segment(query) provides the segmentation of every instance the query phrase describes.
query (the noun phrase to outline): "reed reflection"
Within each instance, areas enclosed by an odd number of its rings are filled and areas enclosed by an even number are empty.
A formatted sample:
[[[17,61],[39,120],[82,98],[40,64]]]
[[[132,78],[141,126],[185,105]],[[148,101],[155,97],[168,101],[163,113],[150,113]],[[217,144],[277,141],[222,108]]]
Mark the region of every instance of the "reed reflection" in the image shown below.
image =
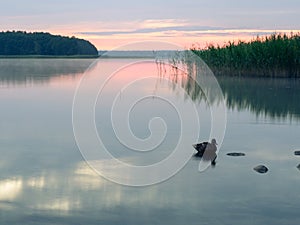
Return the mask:
[[[216,77],[225,97],[227,108],[231,110],[248,110],[258,116],[266,116],[272,119],[283,119],[287,118],[292,119],[300,119],[300,106],[299,102],[300,94],[300,81],[296,79],[291,79],[279,78],[275,79],[269,78],[235,77],[228,75],[218,76]],[[179,57],[177,56],[169,61],[173,66],[173,68],[169,75],[165,70],[162,62],[159,67],[161,76],[167,76],[171,76],[174,83],[179,84],[185,89],[186,93],[190,96],[193,101],[205,102],[208,94],[213,103],[220,101],[220,96],[214,93],[214,86],[209,86],[204,90],[199,85],[199,80],[207,79],[207,77],[205,66],[200,59],[195,61],[189,52],[189,54],[184,53]],[[177,68],[181,67],[187,68],[183,71]]]
[[[299,105],[300,91],[299,80],[295,79],[282,79],[260,78],[247,78],[227,77],[223,76],[218,78],[219,82],[226,97],[227,105],[229,109],[245,110],[245,109],[250,111],[258,116],[267,116],[274,119],[288,118],[293,119],[300,119],[300,103]]]

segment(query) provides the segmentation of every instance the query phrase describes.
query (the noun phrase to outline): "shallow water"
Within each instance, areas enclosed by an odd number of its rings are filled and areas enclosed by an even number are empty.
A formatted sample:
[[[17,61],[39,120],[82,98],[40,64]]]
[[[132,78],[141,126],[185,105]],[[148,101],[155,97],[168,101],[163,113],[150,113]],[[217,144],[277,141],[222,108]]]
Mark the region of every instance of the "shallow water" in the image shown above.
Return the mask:
[[[299,81],[292,80],[244,79],[219,77],[218,80],[225,96],[227,111],[227,125],[224,140],[220,143],[217,164],[200,173],[198,170],[200,159],[193,156],[178,173],[161,183],[144,187],[133,187],[117,184],[100,176],[87,164],[77,146],[73,132],[72,119],[72,107],[75,91],[82,77],[86,76],[95,83],[100,72],[94,72],[96,67],[90,68],[89,72],[83,73],[93,61],[86,59],[0,59],[0,100],[1,104],[0,143],[0,224],[292,224],[299,224],[299,198],[300,172],[297,168],[300,158],[294,155],[294,151],[300,148],[300,124]],[[191,140],[194,134],[194,128],[182,133],[180,119],[186,124],[194,123],[193,119],[180,114],[169,101],[188,110],[192,103],[200,114],[200,134],[197,140],[202,141],[209,139],[211,114],[209,106],[199,97],[190,102],[188,92],[173,83],[159,77],[155,65],[147,62],[121,69],[103,88],[95,104],[95,127],[105,147],[115,157],[127,163],[135,165],[147,165],[159,162],[168,157],[176,146],[179,139],[183,144],[186,151],[193,152]],[[156,146],[151,152],[137,152],[127,147],[136,142],[121,142],[126,129],[121,126],[117,137],[111,123],[112,102],[115,101],[113,117],[117,125],[122,124],[127,117],[128,102],[138,99],[143,96],[148,96],[130,109],[129,122],[132,133],[138,138],[143,139],[151,137],[148,146]],[[106,59],[100,63],[103,69],[121,66],[131,60],[125,59]],[[252,169],[261,163],[270,169],[266,174],[259,174]],[[152,127],[148,127],[150,119],[158,117],[162,118],[166,126],[161,126],[161,121],[153,121]],[[243,157],[232,157],[225,155],[231,152],[241,152],[247,155]],[[92,87],[82,91],[88,103]],[[107,160],[94,156],[102,166],[106,166]],[[125,84],[139,80],[127,89]],[[91,137],[87,134],[84,138],[89,143]],[[148,79],[137,79],[148,75]],[[156,98],[160,94],[165,98]],[[161,143],[161,135],[165,135]]]

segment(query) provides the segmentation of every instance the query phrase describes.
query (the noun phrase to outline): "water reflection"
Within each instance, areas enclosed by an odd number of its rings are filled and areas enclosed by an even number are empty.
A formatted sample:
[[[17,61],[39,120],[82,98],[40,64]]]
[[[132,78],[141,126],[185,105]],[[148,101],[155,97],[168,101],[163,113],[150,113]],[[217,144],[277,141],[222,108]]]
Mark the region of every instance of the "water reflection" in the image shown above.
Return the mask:
[[[219,82],[226,97],[227,102],[227,106],[229,109],[248,110],[257,115],[258,116],[267,116],[271,118],[278,118],[278,119],[287,117],[291,119],[300,119],[300,106],[299,102],[300,96],[300,80],[290,79],[274,79],[260,78],[260,79],[225,77],[218,77]]]
[[[74,77],[74,76],[82,74],[91,64],[93,61],[93,59],[10,59],[0,58],[0,87],[23,86],[32,86],[36,84],[48,84],[51,79],[55,77],[68,76]]]
[[[194,224],[244,224],[246,218],[251,218],[251,224],[299,224],[299,204],[296,197],[299,190],[299,172],[296,167],[300,160],[294,155],[294,151],[299,148],[299,125],[293,120],[289,123],[270,123],[270,118],[290,116],[294,119],[299,113],[298,81],[284,80],[244,79],[224,77],[217,77],[225,95],[228,106],[231,110],[225,139],[220,152],[216,169],[202,173],[198,173],[199,160],[190,160],[184,169],[166,182],[153,186],[142,188],[133,188],[117,185],[98,176],[84,161],[75,145],[72,129],[71,116],[72,100],[75,87],[74,81],[69,89],[70,81],[59,74],[66,74],[66,77],[75,77],[82,64],[75,60],[74,67],[64,71],[64,62],[71,67],[71,60],[62,61],[57,64],[55,59],[44,61],[43,69],[33,68],[26,70],[25,60],[22,62],[22,69],[13,76],[1,72],[0,86],[13,86],[26,85],[25,79],[34,79],[40,87],[39,76],[45,74],[44,84],[49,84],[54,79],[62,86],[58,89],[54,84],[36,88],[5,88],[1,90],[1,114],[3,119],[0,124],[0,224],[171,224],[176,225],[189,223]],[[205,95],[192,79],[183,74],[181,78],[173,67],[174,73],[168,75],[173,76],[174,81],[186,88],[188,94],[196,101],[205,101]],[[172,117],[165,108],[153,108],[153,102],[147,106],[141,107],[135,117],[146,114],[142,110],[149,112],[163,109],[172,126],[170,130],[174,132],[179,128],[173,124],[176,117]],[[253,167],[262,163],[271,169],[264,177],[259,176],[253,171]],[[234,151],[245,152],[247,157],[228,158],[225,153]],[[138,120],[133,120],[137,132],[140,136],[145,125]],[[125,162],[132,163],[131,156],[124,151],[119,157]],[[169,152],[161,152],[151,158],[151,162],[165,157]],[[147,82],[139,87],[153,90],[154,85]],[[256,120],[255,114],[268,116],[264,121]],[[117,148],[118,144],[108,138],[111,148]],[[102,159],[101,166],[109,168],[110,163]],[[170,142],[178,140],[177,133],[170,136]],[[100,105],[99,113],[107,110],[105,105]],[[99,127],[110,137],[105,126]],[[107,61],[107,63],[118,63],[118,61]],[[54,68],[47,68],[46,64],[54,66]],[[170,87],[178,91],[171,82]],[[12,67],[6,71],[15,71]],[[192,148],[190,143],[185,146]],[[123,92],[122,98],[126,97]]]
[[[166,202],[157,202],[161,193],[157,192],[157,187],[149,188],[146,196],[144,190],[140,189],[130,189],[110,182],[102,178],[89,167],[86,162],[81,161],[68,170],[63,170],[59,171],[53,170],[42,171],[43,175],[35,177],[26,176],[22,176],[18,178],[4,180],[0,181],[0,209],[19,211],[25,203],[27,208],[35,211],[38,210],[44,213],[56,213],[64,215],[81,210],[86,210],[90,207],[96,207],[97,210],[111,209],[119,206],[123,204],[132,205],[143,203],[152,204],[169,204]]]
[[[294,79],[247,78],[243,78],[228,76],[217,76],[217,79],[225,97],[227,108],[231,110],[247,110],[259,116],[269,117],[273,119],[279,119],[283,118],[298,119],[300,118],[300,106],[299,102],[300,96],[300,80]],[[199,81],[207,79],[206,71],[201,60],[200,59],[196,60],[186,55],[171,62],[174,66],[172,71],[167,71],[166,72],[162,62],[159,67],[161,76],[172,76],[172,80],[173,82],[181,85],[189,96],[195,101],[206,101],[208,95],[212,102],[218,102],[220,96],[214,93],[215,87],[208,87],[206,90],[199,86]],[[182,66],[187,68],[183,71],[177,68]]]
[[[3,201],[12,201],[16,199],[20,193],[21,193],[23,184],[22,179],[18,178],[14,178],[14,179],[3,180],[1,181],[0,179],[0,202]]]
[[[300,104],[297,103],[300,96],[300,81],[292,79],[249,78],[242,78],[227,76],[218,76],[217,79],[226,99],[227,109],[248,110],[259,116],[267,116],[274,119],[283,118],[297,119],[300,118]],[[0,59],[0,87],[26,86],[41,85],[46,85],[55,78],[60,79],[74,77],[83,73],[92,63],[94,59]],[[176,92],[176,84],[180,84],[193,101],[201,102],[205,102],[208,96],[212,102],[216,102],[220,100],[217,94],[214,94],[214,88],[210,87],[206,90],[200,87],[195,79],[206,79],[205,74],[206,70],[188,58],[177,61],[170,61],[174,66],[171,71],[166,71],[164,64],[158,63],[159,76],[167,76],[174,84],[170,83],[170,87]],[[182,72],[179,68],[179,66],[185,64],[187,73]]]
[[[59,199],[57,200],[53,200],[44,204],[41,204],[34,207],[34,209],[39,210],[46,210],[52,212],[50,211],[54,211],[65,212],[66,213],[70,211],[70,210],[74,210],[78,208],[80,208],[80,202],[75,201],[75,202],[71,200],[67,199]]]
[[[43,176],[39,177],[33,177],[27,180],[27,184],[29,187],[36,188],[44,188],[45,186],[46,180],[45,182],[45,177]]]

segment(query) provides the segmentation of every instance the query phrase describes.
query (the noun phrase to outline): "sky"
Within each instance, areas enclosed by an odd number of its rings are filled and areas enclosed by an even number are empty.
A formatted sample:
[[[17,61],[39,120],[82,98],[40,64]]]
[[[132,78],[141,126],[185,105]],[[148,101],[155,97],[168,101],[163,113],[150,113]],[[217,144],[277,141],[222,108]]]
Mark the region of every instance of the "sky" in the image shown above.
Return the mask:
[[[43,0],[0,0],[0,31],[17,30],[36,32],[42,31],[67,36],[74,36],[88,40],[100,50],[111,50],[133,42],[146,41],[164,41],[176,44],[184,48],[194,47],[204,47],[210,44],[217,44],[222,45],[228,41],[249,40],[259,35],[266,35],[276,32],[300,32],[300,0],[250,0],[246,1],[240,0],[127,0],[105,0]]]

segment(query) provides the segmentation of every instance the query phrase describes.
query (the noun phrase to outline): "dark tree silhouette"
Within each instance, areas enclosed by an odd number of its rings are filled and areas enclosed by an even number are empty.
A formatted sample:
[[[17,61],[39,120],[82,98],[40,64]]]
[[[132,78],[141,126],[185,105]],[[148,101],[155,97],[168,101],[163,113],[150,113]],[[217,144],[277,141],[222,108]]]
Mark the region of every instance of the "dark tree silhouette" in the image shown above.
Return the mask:
[[[21,31],[8,31],[6,32],[0,32],[0,55],[40,55],[59,56],[66,55],[64,56],[79,55],[95,56],[99,54],[96,47],[89,42],[85,40],[72,37],[66,37],[58,35],[52,35],[49,33],[39,32],[29,33]]]

